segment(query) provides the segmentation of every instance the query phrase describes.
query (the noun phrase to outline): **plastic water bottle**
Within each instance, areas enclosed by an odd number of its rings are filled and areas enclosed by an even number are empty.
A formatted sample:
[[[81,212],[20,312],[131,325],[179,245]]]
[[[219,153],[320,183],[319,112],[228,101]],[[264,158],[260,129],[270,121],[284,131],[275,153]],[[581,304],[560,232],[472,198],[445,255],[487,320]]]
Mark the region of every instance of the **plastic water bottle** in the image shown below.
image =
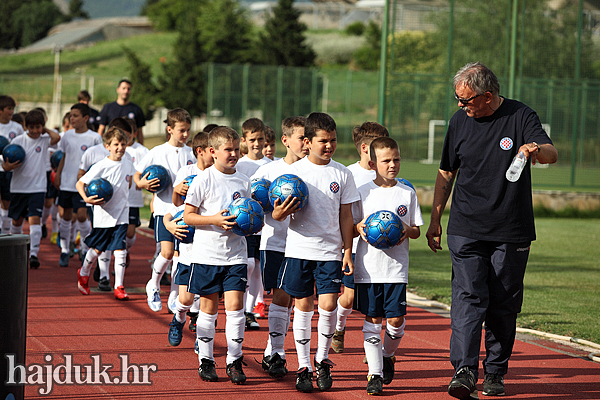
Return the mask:
[[[510,166],[506,172],[506,179],[511,182],[515,182],[519,179],[522,172],[527,162],[527,158],[523,152],[519,152],[514,158]]]

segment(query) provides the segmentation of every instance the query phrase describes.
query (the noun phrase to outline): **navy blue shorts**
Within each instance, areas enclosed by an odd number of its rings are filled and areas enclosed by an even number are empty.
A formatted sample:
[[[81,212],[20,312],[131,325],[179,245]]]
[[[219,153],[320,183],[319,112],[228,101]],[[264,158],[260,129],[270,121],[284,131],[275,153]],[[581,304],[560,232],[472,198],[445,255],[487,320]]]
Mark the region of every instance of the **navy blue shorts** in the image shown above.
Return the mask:
[[[76,212],[79,208],[86,207],[86,204],[83,200],[81,196],[78,192],[63,191],[59,191],[58,201],[58,205],[64,209],[72,209]]]
[[[200,295],[211,295],[215,293],[231,291],[239,291],[244,292],[247,285],[247,264],[240,264],[225,266],[218,266],[192,263],[190,276],[188,284],[188,292]]]
[[[260,252],[261,270],[264,290],[265,289],[269,295],[272,289],[277,288],[277,284],[280,280],[280,276],[283,269],[282,267],[284,259],[284,252],[281,252],[269,250],[261,250]]]
[[[174,243],[174,237],[166,228],[163,221],[163,216],[158,216],[154,215],[154,227],[155,239],[156,243],[166,241]]]
[[[406,283],[360,283],[356,285],[354,298],[353,309],[358,311],[367,316],[372,317],[394,318],[406,315]]]
[[[175,284],[180,285],[186,285],[186,287],[189,283],[189,279],[191,270],[191,268],[189,265],[178,262],[176,274],[175,273],[174,280]]]
[[[292,297],[301,298],[312,296],[315,292],[316,285],[316,295],[334,293],[340,293],[341,289],[342,261],[317,261],[292,258],[285,258],[282,272],[278,284],[278,288],[282,289]]]
[[[260,249],[259,251],[261,236],[259,235],[251,235],[244,237],[246,238],[247,246],[247,257],[250,258],[260,259]]]
[[[137,227],[141,226],[141,223],[139,209],[138,207],[129,207],[129,225],[133,225]]]
[[[26,218],[33,216],[41,217],[45,199],[45,193],[12,193],[10,207],[9,205],[8,215],[11,219],[16,220],[20,219],[21,217]]]
[[[3,199],[1,200],[10,201],[11,196],[10,189],[10,185],[12,177],[12,171],[7,172],[5,171],[0,171],[0,197]]]
[[[112,251],[117,250],[126,250],[126,242],[127,224],[122,224],[114,227],[106,228],[93,228],[91,232],[84,240],[85,244],[90,248],[96,249],[101,252],[108,250]]]
[[[348,289],[355,289],[354,276],[355,275],[347,275],[343,274],[342,277],[342,284]],[[352,253],[352,260],[354,263],[355,259],[355,253]],[[348,268],[346,267],[345,271],[348,272]]]

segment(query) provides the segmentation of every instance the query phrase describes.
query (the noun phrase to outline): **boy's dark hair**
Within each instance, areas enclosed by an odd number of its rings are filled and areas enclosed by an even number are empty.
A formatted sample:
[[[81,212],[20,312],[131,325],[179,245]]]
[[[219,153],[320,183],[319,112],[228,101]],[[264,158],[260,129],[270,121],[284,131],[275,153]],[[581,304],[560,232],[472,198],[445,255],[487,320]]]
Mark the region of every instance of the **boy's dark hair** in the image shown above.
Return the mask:
[[[282,136],[290,137],[293,134],[294,128],[304,128],[306,123],[306,117],[302,116],[295,116],[286,118],[282,122]]]
[[[242,127],[242,136],[245,137],[248,133],[261,132],[265,132],[265,126],[262,120],[261,120],[257,118],[250,118],[243,122]]]
[[[132,83],[129,79],[125,78],[124,78],[120,80],[117,86],[117,88],[118,86],[119,88],[122,83],[128,83],[126,84],[132,85]]]
[[[78,102],[81,102],[82,100],[89,101],[87,102],[91,101],[91,97],[90,93],[86,90],[82,90],[78,92],[77,98]]]
[[[194,137],[192,141],[192,145],[191,145],[193,152],[194,156],[198,157],[197,153],[198,149],[205,150],[209,145],[209,133],[207,132],[202,131],[197,133]]]
[[[131,134],[133,131],[133,129],[130,122],[128,118],[120,117],[116,117],[111,120],[107,128],[116,127],[127,133]]]
[[[131,126],[132,132],[137,132],[138,128],[137,129],[137,124],[135,120],[136,119],[130,118],[124,117],[124,118],[129,124]]]
[[[397,142],[393,138],[389,137],[380,137],[373,140],[370,145],[370,157],[371,161],[375,162],[377,161],[376,152],[377,149],[399,149]]]
[[[189,113],[185,110],[181,108],[174,108],[176,109],[169,110],[167,114],[167,118],[164,122],[166,123],[168,127],[174,128],[177,122],[185,122],[191,124],[191,117]]]
[[[375,139],[379,137],[389,137],[388,129],[378,123],[374,122],[365,122],[361,125],[354,126],[352,134],[353,141],[357,150],[360,154],[360,148],[362,143],[369,145]]]
[[[0,95],[0,110],[2,110],[7,107],[16,107],[16,103],[14,99],[11,97],[7,95]]]
[[[229,127],[225,126],[218,126],[212,130],[209,134],[208,142],[210,147],[217,149],[221,145],[229,141],[239,141],[240,139],[239,134],[233,129]]]
[[[103,140],[104,144],[109,144],[111,143],[113,139],[116,139],[120,142],[127,142],[128,140],[127,134],[122,130],[116,126],[111,126],[103,135]]]
[[[275,142],[276,138],[275,131],[269,126],[265,125],[265,142],[268,143]]]
[[[63,116],[62,121],[62,125],[66,124],[65,123],[65,120],[70,120],[70,112],[68,112]]]
[[[26,114],[25,121],[25,125],[28,127],[38,125],[45,126],[45,124],[46,120],[44,114],[40,111],[35,109],[30,111]]]
[[[310,141],[315,137],[318,130],[323,130],[327,132],[336,132],[336,124],[333,118],[329,115],[325,113],[315,112],[310,114],[307,118],[305,126],[304,136]]]
[[[219,126],[216,124],[209,124],[205,126],[202,131],[208,133],[209,133],[215,128]]]
[[[20,124],[23,125],[24,121],[23,116],[19,113],[14,113],[11,119],[11,120]]]
[[[87,116],[89,117],[90,113],[90,109],[89,106],[83,103],[76,103],[69,109],[73,110],[75,109],[79,110],[84,117]]]

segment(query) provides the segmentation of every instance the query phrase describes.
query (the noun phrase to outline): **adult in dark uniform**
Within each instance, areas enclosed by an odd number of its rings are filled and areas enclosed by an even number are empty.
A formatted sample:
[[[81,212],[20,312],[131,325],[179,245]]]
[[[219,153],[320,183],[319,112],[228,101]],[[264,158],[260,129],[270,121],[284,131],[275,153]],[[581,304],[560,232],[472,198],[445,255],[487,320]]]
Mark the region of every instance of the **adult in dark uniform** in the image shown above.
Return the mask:
[[[86,90],[81,90],[78,94],[78,103],[82,103],[88,105],[90,110],[90,114],[88,124],[92,126],[89,128],[94,131],[98,132],[100,119],[100,113],[95,109],[91,107],[89,103],[91,102],[91,97],[90,93]]]
[[[138,143],[143,144],[143,132],[142,127],[145,126],[145,118],[143,110],[136,104],[129,101],[132,85],[130,81],[126,79],[122,79],[119,83],[116,91],[118,95],[117,100],[113,102],[104,105],[100,113],[100,121],[98,133],[102,135],[106,126],[116,117],[123,117],[135,120],[138,129],[137,132]]]
[[[482,363],[484,371],[483,395],[504,395],[504,381],[516,334],[516,320],[523,301],[523,280],[531,242],[536,239],[532,202],[530,164],[535,163],[555,163],[558,157],[556,149],[543,129],[537,114],[525,104],[499,96],[499,82],[493,72],[480,62],[466,65],[457,72],[453,82],[456,98],[461,109],[454,114],[449,123],[435,186],[431,223],[426,235],[429,247],[435,252],[441,249],[441,217],[454,183],[454,189],[447,231],[447,242],[452,262],[452,291],[450,359],[455,371],[448,389],[449,394],[460,399],[467,399],[476,392],[482,325],[485,321],[485,338],[486,356]],[[515,155],[522,151],[529,159],[519,179],[515,182],[508,182],[505,174]]]

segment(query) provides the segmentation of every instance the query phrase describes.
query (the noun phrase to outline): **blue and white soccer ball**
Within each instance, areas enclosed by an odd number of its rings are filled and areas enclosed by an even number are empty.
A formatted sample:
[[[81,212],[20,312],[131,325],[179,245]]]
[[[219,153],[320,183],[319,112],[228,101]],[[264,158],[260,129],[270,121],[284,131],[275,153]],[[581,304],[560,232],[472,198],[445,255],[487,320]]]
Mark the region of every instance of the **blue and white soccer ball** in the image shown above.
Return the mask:
[[[252,198],[260,203],[264,211],[268,212],[273,210],[273,207],[270,201],[269,194],[269,189],[271,185],[270,181],[264,178],[260,178],[252,181],[251,188],[251,194]]]
[[[0,153],[2,153],[3,149],[10,143],[8,138],[0,135]]]
[[[264,213],[261,205],[257,201],[250,198],[241,197],[233,201],[227,208],[228,211],[226,215],[232,215],[236,218],[232,220],[236,223],[231,230],[236,234],[242,236],[246,236],[257,233],[261,230],[264,224]]]
[[[180,240],[183,244],[184,243],[188,244],[193,242],[194,232],[195,234],[195,228],[194,226],[190,226],[188,225],[181,218],[181,220],[177,222],[177,225],[185,226],[187,225],[187,227],[188,233],[186,233],[184,238]],[[180,217],[183,217],[184,210],[182,210],[178,212],[173,216],[173,219],[176,219]]]
[[[408,186],[413,189],[414,192],[415,190],[415,189],[413,185],[407,180],[403,178],[396,178],[398,182],[399,182],[407,186]]]
[[[280,199],[280,204],[286,200],[289,195],[298,199],[298,209],[300,210],[306,206],[309,196],[309,191],[307,185],[298,176],[291,174],[284,174],[275,179],[272,183],[269,190],[270,203],[273,207],[276,199]]]
[[[147,180],[151,180],[157,178],[159,179],[159,188],[148,191],[155,193],[160,193],[166,189],[171,185],[171,180],[170,175],[166,168],[157,164],[146,167],[142,173],[142,177],[149,173]]]
[[[50,158],[51,167],[55,170],[57,169],[65,153],[61,150],[56,150],[58,151],[53,152]]]
[[[26,153],[23,147],[17,144],[9,144],[4,147],[2,153],[3,157],[7,162],[13,163],[17,161],[24,162],[25,157]]]
[[[106,204],[112,198],[113,194],[113,187],[109,181],[103,178],[95,178],[86,186],[85,191],[87,196],[90,197],[96,195],[98,196],[98,199],[103,199]]]
[[[372,214],[366,219],[364,231],[368,243],[373,246],[379,249],[387,249],[397,245],[399,243],[402,236],[403,225],[399,217],[394,212],[383,210]]]
[[[192,175],[188,176],[182,181],[189,186],[191,185],[191,183],[193,180],[197,175]],[[186,196],[182,195],[181,196],[182,199],[185,203]]]

